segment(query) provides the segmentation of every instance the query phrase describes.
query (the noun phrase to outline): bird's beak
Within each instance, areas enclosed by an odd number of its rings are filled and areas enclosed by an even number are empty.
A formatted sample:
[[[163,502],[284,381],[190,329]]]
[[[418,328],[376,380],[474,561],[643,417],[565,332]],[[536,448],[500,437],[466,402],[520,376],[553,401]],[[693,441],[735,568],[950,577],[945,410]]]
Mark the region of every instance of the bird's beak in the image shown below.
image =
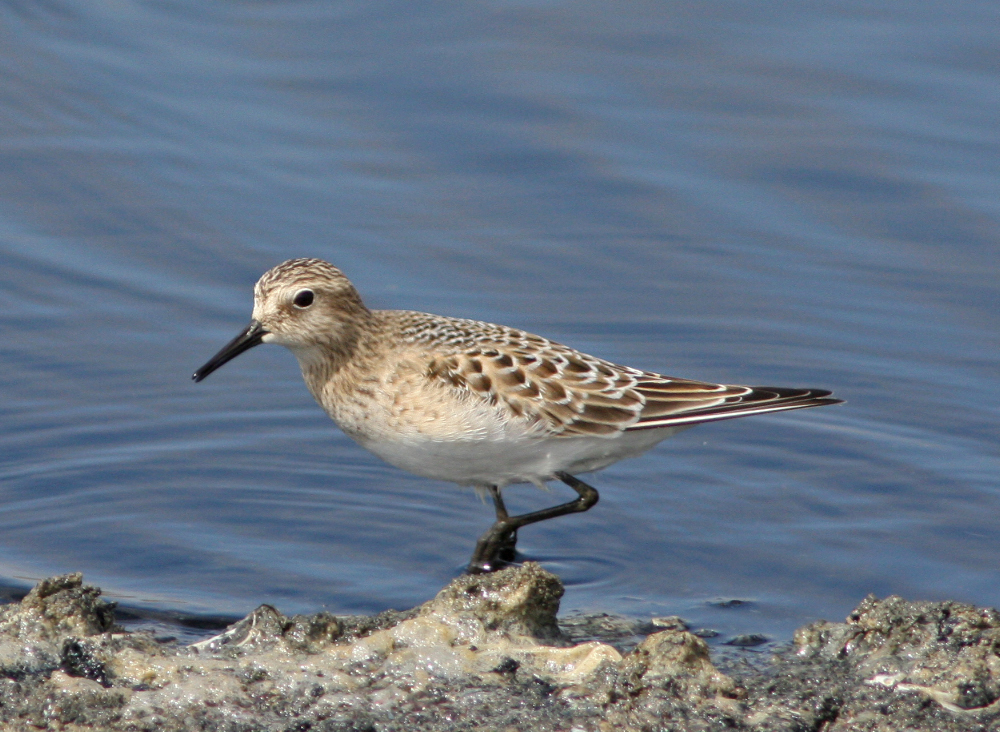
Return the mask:
[[[268,334],[259,321],[252,320],[246,329],[224,347],[199,369],[195,371],[192,377],[195,382],[199,382],[227,362],[244,352],[260,344],[264,335]]]

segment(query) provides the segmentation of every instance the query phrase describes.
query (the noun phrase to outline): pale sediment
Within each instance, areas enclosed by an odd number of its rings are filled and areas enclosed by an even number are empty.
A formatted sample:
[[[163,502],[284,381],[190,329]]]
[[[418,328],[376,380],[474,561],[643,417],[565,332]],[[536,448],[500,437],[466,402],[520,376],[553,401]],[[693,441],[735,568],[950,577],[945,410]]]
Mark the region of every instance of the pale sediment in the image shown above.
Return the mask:
[[[330,730],[718,730],[1000,730],[1000,613],[967,605],[866,598],[844,623],[816,623],[798,630],[793,644],[765,667],[725,674],[712,663],[707,645],[675,619],[625,653],[600,641],[573,642],[555,618],[563,586],[555,576],[531,563],[492,574],[457,578],[429,602],[410,611],[363,618],[339,618],[328,614],[288,617],[265,605],[217,637],[191,646],[157,642],[148,632],[127,633],[114,625],[113,608],[75,574],[40,582],[21,602],[0,607],[0,726],[5,730],[224,730],[232,732]]]

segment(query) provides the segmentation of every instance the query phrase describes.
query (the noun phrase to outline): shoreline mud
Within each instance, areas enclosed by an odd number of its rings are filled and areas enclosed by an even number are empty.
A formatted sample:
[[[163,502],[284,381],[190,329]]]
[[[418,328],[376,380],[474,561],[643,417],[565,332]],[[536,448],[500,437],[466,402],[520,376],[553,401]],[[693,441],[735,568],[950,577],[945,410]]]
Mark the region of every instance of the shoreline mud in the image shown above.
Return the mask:
[[[0,606],[0,726],[5,730],[223,730],[229,732],[378,731],[535,730],[751,730],[755,731],[1000,730],[1000,612],[954,602],[910,602],[897,597],[864,599],[844,622],[817,622],[798,629],[792,643],[764,662],[740,664],[714,658],[705,641],[689,631],[681,618],[657,618],[638,632],[631,621],[605,616],[557,618],[563,586],[557,577],[531,562],[488,575],[458,577],[425,604],[404,612],[389,611],[369,617],[320,614],[288,617],[266,604],[212,638],[188,645],[116,626],[114,607],[76,574],[46,579],[19,601]]]

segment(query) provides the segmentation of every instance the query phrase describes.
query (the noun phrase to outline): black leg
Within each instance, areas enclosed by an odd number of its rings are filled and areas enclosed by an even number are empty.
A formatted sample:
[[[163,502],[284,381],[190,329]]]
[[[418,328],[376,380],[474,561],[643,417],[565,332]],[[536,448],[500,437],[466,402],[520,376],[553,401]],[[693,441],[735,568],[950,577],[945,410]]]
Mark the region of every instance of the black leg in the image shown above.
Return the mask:
[[[600,496],[595,488],[564,472],[559,472],[555,475],[578,493],[579,497],[575,500],[546,509],[516,516],[508,516],[499,488],[491,487],[490,492],[494,502],[496,514],[496,521],[491,528],[480,537],[467,570],[469,574],[491,572],[514,560],[518,529],[527,525],[567,514],[586,511],[598,502]]]
[[[502,532],[491,544],[491,548],[483,550],[491,555],[491,564],[502,566],[513,561],[516,555],[517,528]],[[500,489],[495,486],[490,486],[490,493],[494,502],[496,517],[495,526],[510,522],[510,518],[503,500]],[[477,542],[477,553],[479,548]]]

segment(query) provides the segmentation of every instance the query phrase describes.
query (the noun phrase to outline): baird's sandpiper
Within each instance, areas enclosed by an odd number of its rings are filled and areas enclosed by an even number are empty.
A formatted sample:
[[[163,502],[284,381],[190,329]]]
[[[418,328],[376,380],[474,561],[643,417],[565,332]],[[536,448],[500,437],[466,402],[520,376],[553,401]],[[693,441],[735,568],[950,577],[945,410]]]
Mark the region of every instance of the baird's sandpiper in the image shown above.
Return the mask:
[[[592,507],[598,500],[598,491],[572,475],[600,470],[621,459],[640,455],[667,437],[702,422],[839,403],[829,390],[728,385],[680,379],[615,364],[532,334],[506,326],[409,311],[367,309],[353,284],[333,265],[318,259],[291,259],[266,272],[255,285],[252,318],[248,327],[192,375],[197,383],[231,359],[262,342],[284,345],[297,356],[308,390],[339,427],[354,440],[389,463],[421,476],[472,486],[493,496],[497,521],[478,541],[468,571],[489,571],[512,559],[519,527]],[[502,487],[517,483],[543,484],[557,478],[578,492],[578,499],[524,515],[508,516],[501,494]]]

